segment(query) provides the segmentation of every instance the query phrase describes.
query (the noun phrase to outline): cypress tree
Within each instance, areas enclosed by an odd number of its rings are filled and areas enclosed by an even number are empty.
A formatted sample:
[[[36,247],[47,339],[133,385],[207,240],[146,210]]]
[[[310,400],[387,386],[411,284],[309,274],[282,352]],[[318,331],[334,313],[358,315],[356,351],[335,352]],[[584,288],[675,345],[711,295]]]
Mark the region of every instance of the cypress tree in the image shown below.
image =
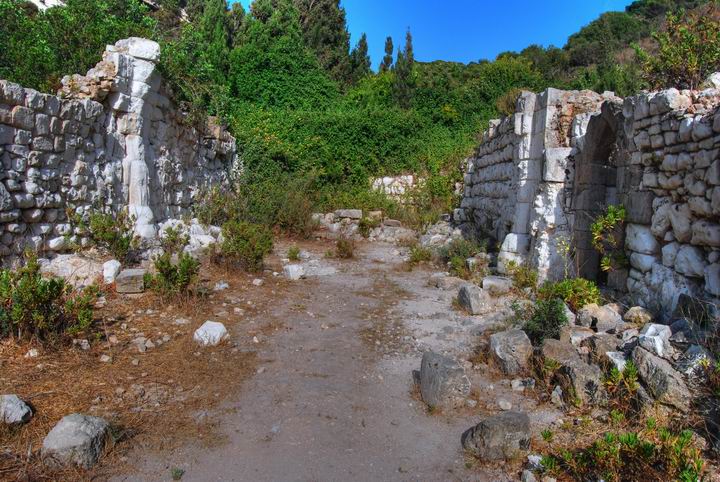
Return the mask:
[[[398,52],[397,59],[393,70],[395,74],[393,85],[393,95],[398,105],[406,110],[411,107],[414,88],[415,87],[414,70],[414,52],[412,42],[412,36],[408,30],[406,37],[406,44],[404,49]]]
[[[294,0],[300,15],[300,21],[305,43],[316,55],[322,67],[337,81],[342,84],[348,84],[351,79],[350,50],[350,35],[347,29],[345,9],[340,6],[340,0]]]
[[[367,34],[363,33],[358,43],[351,53],[351,79],[354,84],[371,73],[371,60],[368,54]]]
[[[242,33],[244,26],[246,13],[244,8],[240,2],[233,3],[233,4],[229,14],[229,25],[230,43],[232,47],[237,47],[241,42]]]
[[[394,47],[392,37],[388,36],[385,42],[385,55],[380,66],[380,72],[386,72],[392,68],[393,62]]]

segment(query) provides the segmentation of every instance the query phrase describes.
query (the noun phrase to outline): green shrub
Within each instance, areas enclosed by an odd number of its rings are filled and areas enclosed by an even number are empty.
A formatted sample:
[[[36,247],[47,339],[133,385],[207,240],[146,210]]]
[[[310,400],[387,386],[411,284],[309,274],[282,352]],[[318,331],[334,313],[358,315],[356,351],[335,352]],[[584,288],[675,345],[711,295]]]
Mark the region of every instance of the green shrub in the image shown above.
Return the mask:
[[[525,323],[524,330],[528,336],[535,345],[541,345],[546,338],[560,339],[560,332],[563,326],[567,325],[568,321],[564,304],[560,299],[549,299],[547,300],[538,300],[534,306],[529,320]]]
[[[172,227],[168,227],[161,233],[160,240],[161,247],[165,253],[176,254],[181,253],[188,244],[189,242],[189,236],[181,232],[181,230]]]
[[[499,98],[496,102],[496,108],[500,114],[504,116],[508,116],[513,115],[516,111],[516,105],[519,97],[522,92],[528,89],[518,88],[512,88],[505,94]]]
[[[221,254],[225,261],[239,266],[243,269],[250,271],[258,271],[262,269],[264,257],[272,251],[273,245],[273,239],[271,231],[266,226],[240,221],[227,221],[222,227],[223,241],[220,248]]]
[[[9,270],[0,270],[0,338],[9,337],[26,340],[33,339],[44,341],[55,339],[64,334],[76,334],[90,328],[93,321],[93,308],[99,292],[96,286],[92,286],[77,292],[61,278],[43,278],[35,255],[28,255],[25,266],[15,271]]]
[[[716,4],[711,3],[707,10],[698,14],[668,13],[664,29],[653,34],[653,37],[659,45],[658,51],[650,53],[636,46],[636,51],[642,66],[645,79],[653,89],[661,89],[673,87],[680,89],[697,89],[710,74],[720,69],[720,23],[717,19],[718,9]]]
[[[538,279],[538,272],[525,264],[519,265],[513,261],[509,261],[507,268],[508,272],[513,282],[514,287],[519,290],[523,290],[528,288],[534,291],[537,289]]]
[[[418,243],[414,243],[410,248],[409,256],[409,260],[410,264],[417,264],[425,262],[428,262],[432,260],[433,254],[431,250],[422,246]]]
[[[300,249],[296,246],[291,246],[288,250],[287,256],[290,261],[298,261],[300,258]]]
[[[190,254],[183,252],[177,255],[177,262],[173,262],[173,256],[170,252],[166,252],[154,258],[154,265],[157,273],[153,275],[149,274],[146,275],[145,282],[148,287],[165,298],[171,298],[186,297],[190,295],[192,287],[197,280],[200,266],[200,262]]]
[[[638,379],[638,372],[636,367],[632,361],[628,361],[622,371],[618,370],[616,367],[612,367],[607,377],[604,384],[608,394],[609,404],[610,408],[626,416],[637,407],[637,393],[639,388]]]
[[[484,253],[486,250],[483,245],[475,241],[467,240],[463,238],[454,238],[448,245],[441,248],[438,251],[439,256],[444,262],[448,262],[455,258],[462,258],[463,262],[468,259],[480,253]]]
[[[87,234],[90,240],[94,245],[107,251],[120,262],[127,261],[132,249],[137,247],[138,239],[134,232],[134,217],[129,216],[126,210],[121,210],[115,214],[93,210],[85,218],[75,215],[70,217],[74,224]]]
[[[558,298],[566,302],[573,311],[577,311],[587,304],[599,304],[601,300],[601,294],[596,284],[592,281],[581,278],[565,279],[559,282],[546,282],[538,291],[539,298],[545,300]]]
[[[355,243],[352,239],[348,238],[341,238],[336,241],[336,257],[343,259],[350,259],[354,257]]]
[[[368,238],[372,230],[376,228],[380,225],[380,219],[375,218],[363,217],[359,222],[358,228],[360,233],[364,238]]]

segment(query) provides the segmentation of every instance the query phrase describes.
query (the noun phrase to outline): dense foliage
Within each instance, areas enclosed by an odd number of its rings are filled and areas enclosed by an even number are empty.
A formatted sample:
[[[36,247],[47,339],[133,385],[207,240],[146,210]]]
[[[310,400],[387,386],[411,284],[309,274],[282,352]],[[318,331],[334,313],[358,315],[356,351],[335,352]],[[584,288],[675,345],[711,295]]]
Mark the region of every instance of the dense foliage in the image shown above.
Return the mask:
[[[90,328],[93,321],[93,308],[98,294],[97,287],[89,287],[82,291],[76,291],[61,278],[43,278],[37,259],[34,255],[28,255],[25,266],[17,270],[0,270],[0,339],[10,337],[24,340],[51,341],[65,334],[76,334]]]

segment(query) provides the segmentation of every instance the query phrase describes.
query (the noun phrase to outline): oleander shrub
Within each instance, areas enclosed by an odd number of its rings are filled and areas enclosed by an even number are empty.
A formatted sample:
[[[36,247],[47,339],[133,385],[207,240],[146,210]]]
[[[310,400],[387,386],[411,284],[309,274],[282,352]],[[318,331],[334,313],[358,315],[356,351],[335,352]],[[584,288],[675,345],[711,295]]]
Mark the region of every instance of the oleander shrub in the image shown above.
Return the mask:
[[[44,278],[41,274],[37,258],[33,253],[26,256],[26,265],[16,270],[0,270],[0,338],[8,337],[21,340],[56,341],[66,334],[73,335],[90,329],[93,323],[94,307],[99,291],[95,285],[77,291],[62,278]]]
[[[266,226],[240,221],[231,220],[222,225],[223,241],[220,246],[220,256],[225,262],[238,266],[247,271],[258,271],[262,269],[264,257],[272,251],[273,245],[272,233]]]

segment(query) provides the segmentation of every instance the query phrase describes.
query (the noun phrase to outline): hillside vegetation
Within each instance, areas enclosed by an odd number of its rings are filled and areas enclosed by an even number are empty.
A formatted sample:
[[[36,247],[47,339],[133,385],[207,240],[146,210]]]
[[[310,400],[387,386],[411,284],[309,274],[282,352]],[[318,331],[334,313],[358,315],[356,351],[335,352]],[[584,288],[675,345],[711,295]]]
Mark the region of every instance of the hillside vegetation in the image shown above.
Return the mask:
[[[0,77],[48,92],[57,88],[61,75],[85,71],[98,61],[104,45],[131,35],[155,38],[163,45],[162,69],[178,101],[198,118],[208,114],[223,117],[236,137],[245,173],[239,184],[245,197],[259,196],[255,203],[278,205],[250,186],[264,185],[263,193],[281,191],[291,177],[307,188],[311,208],[355,207],[397,209],[392,203],[369,192],[369,180],[374,176],[412,172],[428,180],[412,197],[410,220],[423,225],[455,202],[454,185],[461,176],[460,163],[468,155],[488,120],[512,109],[519,89],[539,90],[549,87],[610,90],[624,96],[649,85],[640,72],[632,46],[635,42],[654,49],[649,33],[663,27],[668,12],[701,7],[703,0],[638,0],[622,12],[607,12],[572,36],[563,48],[530,46],[521,52],[505,52],[493,60],[463,64],[439,61],[430,63],[416,62],[410,32],[399,47],[388,37],[380,72],[372,72],[365,35],[351,48],[344,10],[337,0],[255,0],[248,12],[237,2],[228,8],[225,0],[162,0],[158,11],[151,12],[139,0],[67,0],[67,7],[38,12],[20,0],[0,0]],[[278,190],[267,187],[278,182]]]

